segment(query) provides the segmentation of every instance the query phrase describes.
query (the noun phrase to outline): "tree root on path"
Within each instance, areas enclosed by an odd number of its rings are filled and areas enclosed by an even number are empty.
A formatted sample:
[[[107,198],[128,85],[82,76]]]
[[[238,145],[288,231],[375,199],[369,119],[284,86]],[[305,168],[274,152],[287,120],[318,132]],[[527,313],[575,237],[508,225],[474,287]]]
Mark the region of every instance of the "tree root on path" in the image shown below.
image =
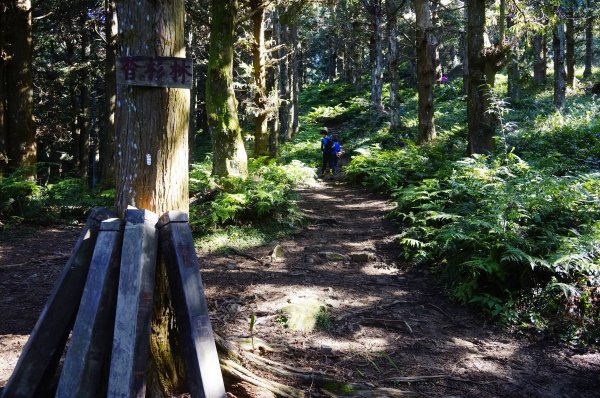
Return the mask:
[[[389,388],[375,388],[364,385],[341,382],[322,372],[299,368],[265,358],[251,352],[245,351],[233,343],[215,334],[215,341],[218,349],[221,354],[220,358],[221,368],[224,374],[235,380],[244,381],[260,388],[270,391],[277,397],[294,398],[307,396],[303,390],[266,379],[257,375],[238,363],[247,363],[261,370],[277,376],[298,381],[305,385],[307,389],[311,391],[311,396],[320,396],[315,394],[320,392],[321,396],[330,397],[420,397],[423,395],[410,391],[406,391]]]

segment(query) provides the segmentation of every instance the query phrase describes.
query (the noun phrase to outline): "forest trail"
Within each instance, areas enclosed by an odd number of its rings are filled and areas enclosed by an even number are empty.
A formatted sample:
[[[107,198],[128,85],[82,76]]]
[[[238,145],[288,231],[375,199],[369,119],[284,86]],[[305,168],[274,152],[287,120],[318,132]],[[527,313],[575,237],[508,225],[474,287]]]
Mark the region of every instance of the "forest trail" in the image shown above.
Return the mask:
[[[255,337],[280,350],[276,352],[260,352],[263,356],[290,365],[322,371],[342,381],[414,391],[429,397],[599,397],[600,354],[579,352],[557,346],[555,342],[525,336],[518,338],[494,329],[485,318],[449,301],[427,273],[409,269],[398,260],[394,226],[383,218],[391,204],[384,199],[336,181],[326,181],[299,191],[299,205],[309,220],[308,225],[296,234],[273,244],[224,255],[199,253],[214,330],[232,341],[249,335],[249,321],[252,311],[256,316]],[[4,385],[78,234],[78,227],[35,229],[20,227],[13,231],[0,233],[0,388]],[[325,328],[310,332],[294,331],[284,327],[282,309],[295,303],[318,302],[326,307]],[[393,377],[441,376],[436,380],[417,379],[413,383],[393,382]],[[281,258],[274,260],[271,255],[275,244],[281,249]],[[314,388],[307,396],[321,396]],[[277,380],[292,385],[291,380]]]
[[[418,392],[430,397],[452,396],[469,397],[599,397],[600,354],[574,352],[549,341],[537,341],[528,337],[516,338],[493,328],[486,319],[448,300],[429,275],[418,270],[408,270],[397,258],[396,228],[383,218],[390,202],[334,180],[300,190],[300,205],[310,224],[297,234],[277,243],[243,252],[256,260],[238,255],[210,255],[205,258],[203,276],[212,311],[215,331],[231,339],[248,336],[250,313],[255,312],[257,319],[253,334],[271,345],[286,348],[282,353],[266,353],[267,357],[287,364],[320,370],[347,382],[368,383]],[[327,306],[330,317],[329,329],[303,333],[282,327],[280,315],[282,307],[313,298]],[[327,259],[323,252],[332,252],[346,256],[359,252],[372,254],[375,260],[362,263],[346,260]],[[438,380],[394,384],[393,377],[444,375]],[[283,260],[272,262],[271,253],[276,244],[282,248]]]

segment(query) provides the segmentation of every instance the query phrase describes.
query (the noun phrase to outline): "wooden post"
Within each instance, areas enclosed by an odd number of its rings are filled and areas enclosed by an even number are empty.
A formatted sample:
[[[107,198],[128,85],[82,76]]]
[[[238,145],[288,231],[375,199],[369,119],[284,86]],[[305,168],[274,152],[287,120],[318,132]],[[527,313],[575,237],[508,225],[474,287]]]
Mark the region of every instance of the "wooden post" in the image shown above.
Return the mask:
[[[106,387],[107,360],[111,342],[114,323],[114,303],[116,298],[117,288],[119,259],[121,252],[123,221],[119,219],[114,218],[102,221],[81,302],[73,330],[71,341],[65,360],[55,398],[77,398],[95,397],[103,392]]]
[[[125,217],[126,221],[121,258],[120,274],[112,352],[108,386],[108,397],[144,397],[146,388],[146,371],[149,353],[150,335],[150,326],[152,314],[154,283],[156,263],[158,234],[155,227],[159,217],[154,213],[147,210],[127,209]]]
[[[37,396],[49,396],[54,385],[52,381],[69,334],[75,320],[94,248],[97,238],[100,222],[114,216],[113,212],[103,208],[95,208],[90,213],[86,223],[75,245],[71,255],[56,283],[25,346],[16,366],[5,388],[2,397],[7,398],[23,398]]]
[[[198,261],[196,256],[192,234],[188,222],[187,213],[176,211],[171,211],[164,214],[160,219],[157,225],[159,232],[162,256],[167,268],[177,321],[179,327],[180,337],[190,392],[192,398],[224,398],[226,395],[208,312]]]

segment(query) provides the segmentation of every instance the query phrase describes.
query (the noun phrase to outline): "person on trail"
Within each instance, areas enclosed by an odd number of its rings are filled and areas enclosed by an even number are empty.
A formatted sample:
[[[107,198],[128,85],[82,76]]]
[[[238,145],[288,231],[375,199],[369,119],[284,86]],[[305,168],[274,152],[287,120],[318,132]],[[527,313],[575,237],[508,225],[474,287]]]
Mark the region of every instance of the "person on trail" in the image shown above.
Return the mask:
[[[325,176],[328,171],[332,173],[333,171],[333,148],[334,144],[333,140],[326,129],[321,129],[320,133],[322,137],[321,142],[322,159],[322,163],[321,176]]]
[[[333,147],[332,151],[333,151],[332,157],[333,161],[333,173],[337,175],[338,169],[338,163],[340,156],[341,158],[342,152],[341,143],[339,138],[336,134],[333,138]]]

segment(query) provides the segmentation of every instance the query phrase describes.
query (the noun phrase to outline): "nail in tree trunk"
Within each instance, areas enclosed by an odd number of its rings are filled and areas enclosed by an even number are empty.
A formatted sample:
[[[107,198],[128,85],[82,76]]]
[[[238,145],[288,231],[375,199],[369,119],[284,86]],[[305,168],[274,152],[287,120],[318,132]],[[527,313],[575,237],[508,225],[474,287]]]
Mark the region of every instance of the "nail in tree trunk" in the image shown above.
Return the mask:
[[[235,21],[238,9],[238,0],[212,0],[211,18],[210,43],[206,90],[206,105],[208,117],[208,122],[211,133],[213,153],[213,174],[222,177],[231,176],[248,177],[247,157],[242,138],[238,119],[237,106],[233,85],[233,49],[235,41]]]
[[[554,88],[553,103],[556,108],[560,110],[564,107],[566,88],[566,83],[565,79],[566,75],[565,68],[565,35],[564,24],[562,21],[558,21],[553,30],[554,81]]]
[[[116,51],[117,23],[117,17],[113,0],[105,0],[105,18],[106,56],[104,73],[105,73],[105,116],[100,138],[100,167],[101,187],[106,188],[113,187],[115,183],[115,151],[116,147],[115,138],[116,79],[115,58]]]
[[[255,140],[254,153],[255,156],[269,156],[269,136],[267,128],[268,113],[267,106],[266,73],[265,58],[265,38],[264,34],[265,12],[265,5],[263,0],[252,0],[250,4],[252,16],[253,43],[252,44],[253,68],[255,118],[255,129],[254,136]]]
[[[594,0],[588,0],[587,3],[586,15],[585,24],[585,45],[584,68],[583,77],[587,78],[592,75],[593,53],[593,30],[594,16],[592,7],[594,3]]]
[[[433,94],[435,78],[434,53],[434,46],[432,34],[431,15],[429,4],[429,0],[415,0],[416,29],[416,37],[418,100],[418,143],[421,145],[429,142],[436,138],[436,134],[434,120]]]
[[[468,145],[468,154],[482,154],[491,152],[495,145],[494,138],[496,125],[494,116],[488,112],[491,102],[489,87],[485,77],[484,35],[485,23],[485,0],[467,0],[467,51],[469,67],[467,85],[467,93]]]
[[[399,55],[397,38],[398,34],[398,27],[397,27],[400,2],[395,0],[390,0],[386,3],[387,19],[388,57],[388,69],[390,84],[389,114],[390,116],[390,133],[395,134],[399,132],[401,125],[401,104],[399,95],[400,91],[400,81],[399,66],[400,62]]]
[[[35,178],[35,165],[37,157],[37,152],[33,114],[32,47],[32,25],[31,0],[15,0],[8,3],[8,8],[7,40],[11,48],[10,58],[6,65],[7,120],[7,145],[8,169],[13,170],[17,168],[24,167],[31,178]]]
[[[534,81],[536,85],[541,86],[545,85],[546,81],[546,56],[545,58],[546,51],[544,47],[545,45],[545,33],[538,33],[533,36],[533,52],[534,60],[533,64],[534,74]]]
[[[117,85],[116,121],[117,143],[116,208],[122,218],[128,205],[146,209],[158,214],[171,210],[189,211],[188,169],[188,139],[189,91],[184,89]],[[184,27],[184,0],[141,2],[129,0],[116,2],[116,8],[118,12],[120,56],[155,56],[186,57]],[[147,395],[151,397],[168,396],[186,391],[183,367],[176,336],[176,328],[164,266],[159,262],[156,274],[156,286],[152,325],[150,374]]]
[[[508,96],[511,100],[515,101],[520,98],[520,80],[519,57],[519,46],[515,45],[510,55],[510,61],[507,72],[508,76]],[[507,28],[509,29],[513,27],[515,23],[515,17],[512,13],[507,16]]]
[[[566,31],[565,35],[566,53],[565,59],[566,63],[566,84],[572,88],[574,83],[575,73],[575,32],[574,13],[573,9],[574,5],[570,4],[565,14],[566,16]]]

